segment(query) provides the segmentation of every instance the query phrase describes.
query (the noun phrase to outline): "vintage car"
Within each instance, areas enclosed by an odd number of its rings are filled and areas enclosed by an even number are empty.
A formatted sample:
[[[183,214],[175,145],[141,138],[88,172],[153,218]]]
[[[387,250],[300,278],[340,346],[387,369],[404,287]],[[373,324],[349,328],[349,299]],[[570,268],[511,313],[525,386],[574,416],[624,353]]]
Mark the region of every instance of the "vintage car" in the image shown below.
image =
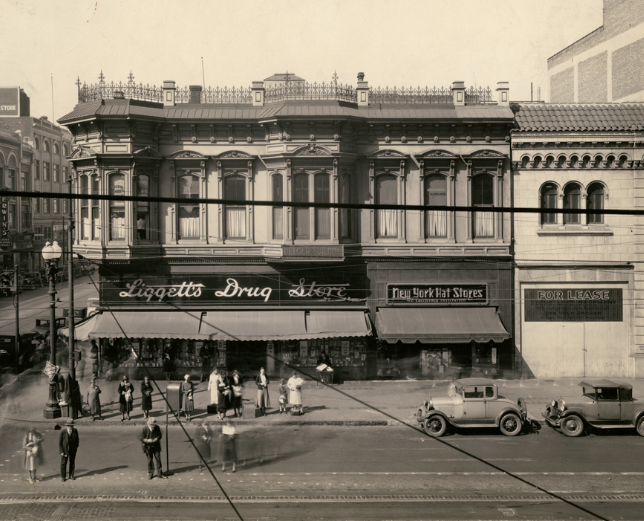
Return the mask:
[[[630,384],[614,382],[606,379],[585,379],[579,384],[582,388],[581,396],[570,398],[562,398],[553,401],[542,415],[550,426],[560,428],[564,435],[572,437],[580,436],[585,431],[587,426],[603,429],[614,428],[636,428],[638,434],[644,436],[644,403],[632,398],[632,388]]]
[[[521,397],[516,404],[510,400],[498,395],[498,386],[493,380],[482,378],[466,378],[455,381],[453,396],[435,398],[431,398],[420,407],[417,413],[417,419],[427,434],[437,437],[444,435],[449,427],[469,428],[498,427],[505,436],[517,436],[522,430],[523,426],[529,423],[525,402]]]

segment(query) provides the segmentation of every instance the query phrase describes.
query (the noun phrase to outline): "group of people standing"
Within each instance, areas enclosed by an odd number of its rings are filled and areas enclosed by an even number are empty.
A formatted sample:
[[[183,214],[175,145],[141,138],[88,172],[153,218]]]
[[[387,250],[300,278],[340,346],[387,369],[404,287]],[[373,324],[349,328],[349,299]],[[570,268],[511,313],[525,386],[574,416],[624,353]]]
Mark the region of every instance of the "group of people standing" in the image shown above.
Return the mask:
[[[210,375],[208,382],[208,390],[210,393],[210,404],[215,406],[219,419],[224,420],[229,409],[234,409],[234,417],[240,417],[242,414],[242,405],[243,379],[236,369],[230,377],[224,377],[216,367]]]
[[[79,436],[77,431],[74,426],[74,421],[70,419],[66,423],[59,436],[59,450],[61,458],[60,470],[61,474],[61,481],[64,482],[68,479],[75,480],[75,464],[76,456],[79,446]],[[43,436],[34,428],[30,428],[26,434],[23,441],[24,459],[24,465],[29,474],[29,482],[33,484],[39,481],[37,474],[38,467],[44,463],[44,457],[42,447]]]

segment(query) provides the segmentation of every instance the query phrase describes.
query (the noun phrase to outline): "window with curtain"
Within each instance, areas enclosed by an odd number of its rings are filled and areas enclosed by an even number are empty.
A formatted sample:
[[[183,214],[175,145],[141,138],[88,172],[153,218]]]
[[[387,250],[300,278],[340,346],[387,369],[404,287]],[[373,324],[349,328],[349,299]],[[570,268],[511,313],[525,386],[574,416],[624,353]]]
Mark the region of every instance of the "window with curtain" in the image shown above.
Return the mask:
[[[137,238],[140,240],[149,240],[150,206],[148,201],[136,201],[136,226]],[[146,175],[138,175],[136,181],[136,195],[139,197],[149,197],[150,193],[150,178]]]
[[[101,236],[100,231],[100,219],[99,200],[91,200],[91,236],[93,240],[100,240]],[[96,175],[91,177],[91,193],[94,195],[99,195],[100,191],[99,189],[100,185],[99,176]]]
[[[20,190],[23,191],[27,191],[28,187],[27,186],[27,175],[25,172],[21,172],[20,177]]]
[[[604,209],[604,186],[599,183],[593,183],[588,187],[587,194],[587,209],[592,210],[600,210]],[[603,214],[589,214],[587,216],[587,224],[603,224]]]
[[[342,208],[340,211],[340,237],[347,240],[351,235],[351,209],[347,208]],[[340,177],[339,192],[339,202],[347,204],[351,202],[351,177],[347,174],[345,174]]]
[[[494,176],[487,174],[481,174],[473,177],[472,182],[472,205],[478,207],[494,207]],[[474,227],[473,225],[473,236],[476,238],[483,238],[494,237],[494,212],[489,212],[477,210],[473,212]]]
[[[59,146],[56,142],[54,145],[54,153],[55,155],[59,155],[59,150],[60,152]]]
[[[59,200],[55,198],[54,198],[52,202],[53,209],[53,213],[55,214],[59,214]]]
[[[48,141],[46,139],[44,142],[44,151],[46,152],[50,152],[50,146]]]
[[[553,209],[557,209],[557,197],[558,191],[557,186],[551,183],[544,184],[541,189],[540,200],[541,208]],[[541,216],[541,225],[550,224],[557,224],[557,213],[543,213]]]
[[[227,239],[242,239],[246,238],[246,207],[243,203],[242,204],[226,205],[225,210],[225,235]],[[225,177],[224,182],[224,199],[246,202],[246,181],[244,177],[236,175],[234,176]]]
[[[53,181],[58,183],[59,181],[60,183],[59,167],[60,169],[59,165],[55,164],[53,164]]]
[[[89,206],[88,208],[89,200],[87,199],[80,199],[81,211],[81,240],[89,240],[91,236],[91,229],[89,217]],[[80,177],[80,194],[83,195],[88,194],[88,176],[84,175]]]
[[[330,239],[331,235],[330,230],[330,208],[315,208],[315,235],[316,239]],[[325,173],[314,175],[314,202],[321,203],[330,203],[330,191],[329,180],[330,176]]]
[[[397,197],[397,181],[396,176],[387,174],[378,176],[376,180],[376,198],[377,204],[398,204]],[[379,209],[377,212],[377,237],[382,238],[393,238],[398,236],[397,223],[397,210],[393,209]]]
[[[50,168],[51,166],[49,162],[43,162],[43,180],[46,181],[50,181]]]
[[[284,211],[283,207],[274,206],[272,207],[273,219],[273,239],[283,239],[283,215]],[[284,199],[283,195],[283,178],[282,174],[274,174],[272,177],[272,200],[275,202],[283,202]]]
[[[16,171],[12,169],[8,169],[8,178],[7,185],[11,190],[15,190],[16,188]]]
[[[199,202],[191,202],[191,200],[199,198],[199,177],[191,175],[186,175],[179,178],[179,184],[178,197],[182,199],[186,199],[186,202],[179,203],[179,239],[196,239],[200,238],[200,225]]]
[[[308,240],[310,237],[310,212],[308,207],[295,207],[294,226],[295,230],[294,237],[296,239]],[[309,176],[305,173],[298,174],[293,177],[293,202],[309,202]]]
[[[125,201],[120,201],[112,200],[109,202],[110,206],[110,240],[124,240],[126,236],[125,221]],[[115,195],[120,196],[125,195],[125,176],[122,174],[113,174],[109,176],[109,195]]]
[[[425,205],[438,206],[447,206],[447,180],[446,176],[440,175],[430,175],[425,178],[425,188],[424,199]],[[425,232],[426,238],[443,237],[447,237],[447,212],[442,210],[427,210],[425,213]]]
[[[50,212],[50,202],[49,198],[44,198],[42,199],[43,203],[43,213],[45,214],[49,214]]]
[[[581,189],[578,184],[573,183],[566,186],[564,190],[564,195],[563,206],[564,210],[576,209],[580,209]],[[564,212],[563,217],[563,224],[580,224],[580,214],[576,213],[568,213]]]

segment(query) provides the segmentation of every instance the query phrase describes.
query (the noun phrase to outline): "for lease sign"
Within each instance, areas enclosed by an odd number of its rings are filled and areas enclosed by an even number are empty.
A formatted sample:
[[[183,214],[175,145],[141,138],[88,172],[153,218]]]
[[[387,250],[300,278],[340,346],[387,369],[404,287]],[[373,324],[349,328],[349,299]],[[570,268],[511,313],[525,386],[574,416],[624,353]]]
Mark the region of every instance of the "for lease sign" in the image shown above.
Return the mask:
[[[20,111],[19,102],[20,98],[19,93],[19,88],[15,87],[11,87],[7,88],[0,88],[0,116],[20,116]]]

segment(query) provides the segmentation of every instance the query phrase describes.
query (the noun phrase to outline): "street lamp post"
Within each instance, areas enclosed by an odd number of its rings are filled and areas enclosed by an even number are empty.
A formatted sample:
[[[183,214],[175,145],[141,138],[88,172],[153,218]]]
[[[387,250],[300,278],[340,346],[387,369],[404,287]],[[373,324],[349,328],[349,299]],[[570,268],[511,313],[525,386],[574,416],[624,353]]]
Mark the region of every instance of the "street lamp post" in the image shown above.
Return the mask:
[[[62,254],[62,250],[55,240],[52,245],[48,241],[42,251],[46,267],[46,275],[49,283],[50,307],[50,362],[54,367],[56,364],[56,318],[55,314],[56,294],[56,280],[59,272],[58,261]],[[58,383],[57,379],[54,374],[50,379],[49,384],[49,397],[44,412],[44,416],[47,420],[61,417],[61,412],[57,397],[56,387]]]

